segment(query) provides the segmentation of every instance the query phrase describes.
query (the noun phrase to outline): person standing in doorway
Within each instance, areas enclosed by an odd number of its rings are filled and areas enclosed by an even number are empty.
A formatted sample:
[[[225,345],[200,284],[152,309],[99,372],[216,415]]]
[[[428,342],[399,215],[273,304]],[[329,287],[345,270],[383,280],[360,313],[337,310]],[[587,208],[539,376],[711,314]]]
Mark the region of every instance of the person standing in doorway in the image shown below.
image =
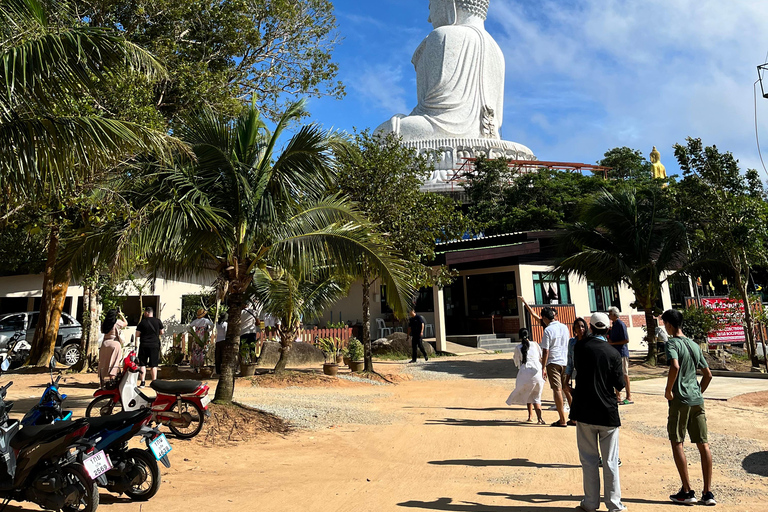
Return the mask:
[[[541,311],[541,323],[545,327],[541,345],[542,353],[543,378],[548,380],[553,393],[554,402],[560,419],[550,425],[554,427],[568,427],[563,392],[563,387],[565,383],[565,369],[567,365],[568,342],[571,336],[567,327],[556,320],[557,313],[555,309],[545,306]]]
[[[205,364],[205,360],[206,350],[213,327],[213,322],[207,316],[207,311],[203,308],[198,308],[196,312],[196,318],[189,325],[198,339],[192,341],[192,346],[190,362],[192,367],[195,371],[199,371]]]
[[[600,452],[603,456],[604,502],[610,512],[619,512],[627,509],[621,502],[619,470],[619,432],[621,423],[615,393],[625,386],[620,354],[605,342],[611,320],[603,313],[594,313],[590,319],[591,334],[578,340],[574,348],[574,367],[578,377],[578,384],[573,390],[573,405],[569,418],[577,423],[577,443],[583,476],[584,498],[578,508],[588,512],[595,512],[600,506]]]
[[[139,387],[145,386],[146,368],[150,368],[153,381],[157,380],[157,370],[160,363],[160,353],[161,347],[160,336],[164,334],[164,325],[159,319],[154,317],[154,311],[152,307],[145,307],[142,319],[138,325],[136,331],[136,336],[139,341],[139,349],[138,356],[140,368],[141,381]]]
[[[620,354],[623,366],[623,370],[625,381],[626,399],[622,401],[620,392],[617,392],[617,400],[620,405],[628,405],[633,404],[631,393],[629,375],[629,367],[628,332],[626,324],[619,318],[619,310],[615,306],[608,309],[608,316],[612,323],[608,341]]]
[[[409,324],[409,333],[412,343],[412,358],[411,363],[417,362],[418,353],[416,349],[420,350],[424,357],[425,361],[428,361],[428,357],[422,341],[426,323],[424,318],[416,313],[416,311],[412,309],[409,314],[410,315]]]
[[[672,448],[674,460],[682,482],[681,490],[669,498],[676,503],[689,505],[696,502],[695,493],[690,484],[687,461],[684,449],[684,443],[687,431],[692,443],[696,444],[700,454],[703,477],[703,491],[700,503],[713,507],[717,503],[711,490],[712,469],[712,457],[708,441],[708,434],[703,395],[712,380],[712,374],[707,362],[698,344],[685,336],[682,330],[683,318],[679,311],[671,309],[666,311],[662,316],[664,327],[669,336],[666,346],[666,355],[670,366],[665,396],[669,402],[669,412],[667,429]],[[697,369],[701,370],[703,377],[700,385],[697,381]]]

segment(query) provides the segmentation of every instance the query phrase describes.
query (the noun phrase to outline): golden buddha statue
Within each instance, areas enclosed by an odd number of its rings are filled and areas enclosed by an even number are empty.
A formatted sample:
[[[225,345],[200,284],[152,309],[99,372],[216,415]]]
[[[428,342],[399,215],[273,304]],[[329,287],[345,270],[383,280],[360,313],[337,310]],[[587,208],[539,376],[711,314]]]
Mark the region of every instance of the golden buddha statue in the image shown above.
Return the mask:
[[[652,167],[653,179],[667,179],[667,175],[665,166],[660,162],[661,156],[656,147],[654,146],[652,151],[650,154],[650,160]]]

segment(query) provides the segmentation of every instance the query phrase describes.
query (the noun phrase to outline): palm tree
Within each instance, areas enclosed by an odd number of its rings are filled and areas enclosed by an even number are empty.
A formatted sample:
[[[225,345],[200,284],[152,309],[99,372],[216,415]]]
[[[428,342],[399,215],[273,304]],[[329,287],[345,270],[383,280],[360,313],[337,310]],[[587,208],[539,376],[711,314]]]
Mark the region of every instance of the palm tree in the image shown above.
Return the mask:
[[[138,153],[166,154],[183,146],[175,139],[136,124],[107,118],[97,113],[83,114],[78,107],[84,104],[103,78],[125,70],[144,72],[149,75],[162,75],[163,69],[151,55],[115,34],[106,30],[77,24],[64,5],[56,1],[24,0],[0,0],[0,163],[0,187],[6,198],[0,210],[0,222],[4,222],[21,209],[30,205],[49,211],[60,209],[67,198],[79,194],[98,183],[104,171]],[[70,272],[58,264],[62,219],[52,219],[48,243],[48,261],[44,278],[41,314],[30,357],[32,364],[46,365],[51,356],[57,334],[61,309],[70,279]]]
[[[208,274],[220,282],[228,297],[229,320],[216,401],[231,402],[238,354],[241,312],[247,301],[255,272],[272,267],[286,270],[298,279],[308,280],[316,276],[318,268],[329,268],[337,275],[360,276],[365,263],[380,275],[392,302],[400,314],[405,315],[411,291],[406,283],[404,266],[370,223],[347,200],[326,192],[334,177],[332,150],[341,142],[339,138],[314,125],[302,126],[279,154],[275,150],[286,125],[302,117],[304,102],[291,105],[278,122],[273,134],[268,131],[255,108],[251,107],[233,122],[206,110],[189,120],[179,129],[179,136],[190,144],[197,158],[196,165],[180,165],[148,174],[145,179],[133,177],[134,190],[127,195],[139,211],[140,227],[125,226],[80,238],[76,253],[97,255],[114,264],[137,259],[140,252],[146,254],[149,267],[170,277]]]
[[[560,239],[561,247],[566,257],[559,260],[555,273],[573,273],[602,285],[612,285],[622,281],[634,291],[638,308],[644,309],[646,320],[649,364],[656,364],[655,334],[657,305],[660,295],[662,283],[676,271],[681,271],[686,261],[686,233],[683,224],[673,218],[670,202],[663,197],[664,191],[656,187],[644,190],[622,189],[615,192],[602,191],[585,201],[579,212],[578,222],[567,230]]]
[[[282,269],[258,270],[254,277],[254,292],[262,312],[271,314],[281,320],[277,330],[281,346],[280,357],[275,367],[275,372],[281,372],[285,370],[289,353],[298,333],[301,323],[321,315],[323,311],[332,306],[347,294],[349,286],[349,279],[325,272],[319,273],[308,279]]]

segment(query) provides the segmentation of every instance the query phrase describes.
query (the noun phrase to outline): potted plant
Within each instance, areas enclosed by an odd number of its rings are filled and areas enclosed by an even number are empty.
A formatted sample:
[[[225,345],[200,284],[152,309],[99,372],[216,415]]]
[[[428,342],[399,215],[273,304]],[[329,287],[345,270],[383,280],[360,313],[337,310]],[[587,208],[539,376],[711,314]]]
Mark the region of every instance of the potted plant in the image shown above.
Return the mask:
[[[343,349],[342,348],[343,363],[344,365],[349,366],[351,360],[349,356],[349,352],[348,347]]]
[[[330,338],[320,338],[318,341],[318,347],[323,351],[326,361],[323,366],[323,371],[325,375],[334,376],[338,375],[338,365],[336,362],[336,357],[338,349],[334,339]]]
[[[342,348],[342,344],[340,339],[336,338],[334,338],[334,342],[337,347],[336,358],[336,364],[340,364],[344,363],[344,354],[345,350]]]
[[[183,359],[184,355],[180,347],[172,346],[161,355],[161,365],[159,369],[159,378],[164,379],[170,379],[174,378],[178,366]]]
[[[254,376],[256,370],[258,354],[256,352],[257,346],[257,342],[241,342],[240,347],[240,371],[242,377],[247,377]]]
[[[350,362],[348,364],[352,372],[362,372],[364,368],[364,349],[362,343],[356,338],[352,337],[349,341],[347,351]]]

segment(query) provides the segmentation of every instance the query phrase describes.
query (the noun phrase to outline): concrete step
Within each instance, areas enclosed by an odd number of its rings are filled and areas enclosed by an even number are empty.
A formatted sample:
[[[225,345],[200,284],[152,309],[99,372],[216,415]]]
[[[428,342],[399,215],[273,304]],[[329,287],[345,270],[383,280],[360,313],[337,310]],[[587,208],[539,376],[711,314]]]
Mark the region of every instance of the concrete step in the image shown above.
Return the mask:
[[[478,335],[455,335],[446,337],[447,341],[466,346],[478,348],[487,343],[494,343],[500,340],[508,340],[508,338],[500,338],[494,334],[480,334]]]
[[[511,345],[511,339],[507,338],[498,338],[491,340],[481,340],[478,344],[478,348],[485,348],[489,346],[506,346]]]

